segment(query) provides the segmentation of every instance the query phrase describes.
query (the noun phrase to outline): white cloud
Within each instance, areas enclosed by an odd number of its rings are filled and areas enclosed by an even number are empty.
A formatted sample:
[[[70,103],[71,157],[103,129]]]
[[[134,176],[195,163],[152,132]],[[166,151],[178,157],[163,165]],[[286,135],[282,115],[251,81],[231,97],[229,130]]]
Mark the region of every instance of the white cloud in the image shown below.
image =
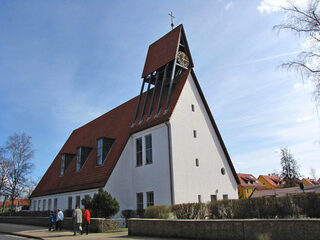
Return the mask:
[[[300,118],[296,119],[296,122],[304,122],[312,120],[314,118],[311,116],[307,116]]]
[[[232,1],[228,3],[225,7],[226,10],[231,9],[229,8],[233,7],[233,5],[234,5]]]
[[[295,88],[293,89],[296,89],[300,88],[304,85],[301,83],[297,83],[296,84],[295,83],[293,87]]]
[[[286,0],[263,0],[257,8],[261,13],[265,13],[269,14],[273,12],[281,11],[281,7],[287,7],[289,4],[291,2],[300,7],[303,7],[307,5],[307,1],[305,0],[294,0],[290,1]]]

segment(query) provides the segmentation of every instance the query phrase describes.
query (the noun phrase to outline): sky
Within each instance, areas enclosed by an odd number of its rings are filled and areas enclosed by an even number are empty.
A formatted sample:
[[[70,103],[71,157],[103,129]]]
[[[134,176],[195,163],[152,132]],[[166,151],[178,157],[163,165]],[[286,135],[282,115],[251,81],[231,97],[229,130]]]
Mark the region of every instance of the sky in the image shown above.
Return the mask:
[[[301,172],[304,177],[310,176],[310,167],[314,168],[320,178],[320,120],[312,95],[312,85],[298,74],[279,67],[283,63],[295,57],[305,46],[304,39],[289,32],[276,32],[271,28],[285,19],[283,14],[274,4],[282,1],[268,0],[252,1],[242,0],[232,1],[228,0],[200,1],[138,0],[134,1],[66,0],[45,1],[39,0],[20,1],[16,0],[0,0],[0,145],[4,145],[7,138],[14,133],[25,133],[31,135],[35,152],[32,178],[39,181],[73,130],[98,117],[139,94],[142,79],[141,75],[149,45],[171,30],[169,12],[173,11],[175,25],[183,24],[193,60],[196,74],[237,172],[250,173],[256,176],[281,170],[279,149],[287,147],[299,163]]]

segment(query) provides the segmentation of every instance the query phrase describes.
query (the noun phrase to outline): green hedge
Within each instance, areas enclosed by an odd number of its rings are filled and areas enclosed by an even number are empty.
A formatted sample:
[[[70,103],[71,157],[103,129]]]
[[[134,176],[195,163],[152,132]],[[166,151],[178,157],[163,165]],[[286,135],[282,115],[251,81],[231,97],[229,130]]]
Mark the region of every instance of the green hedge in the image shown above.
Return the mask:
[[[169,206],[161,205],[159,206],[151,206],[146,209],[144,213],[144,217],[147,218],[165,219],[168,219],[169,217],[170,212],[170,208]]]

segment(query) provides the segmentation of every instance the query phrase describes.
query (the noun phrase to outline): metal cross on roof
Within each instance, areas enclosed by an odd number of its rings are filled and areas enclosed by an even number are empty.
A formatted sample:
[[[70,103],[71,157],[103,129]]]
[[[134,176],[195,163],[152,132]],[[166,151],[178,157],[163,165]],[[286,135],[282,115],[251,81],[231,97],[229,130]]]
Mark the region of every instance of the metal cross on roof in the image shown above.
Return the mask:
[[[172,12],[171,10],[169,15],[171,18],[171,26],[173,30],[174,25],[173,21],[173,17],[174,19],[175,17]]]

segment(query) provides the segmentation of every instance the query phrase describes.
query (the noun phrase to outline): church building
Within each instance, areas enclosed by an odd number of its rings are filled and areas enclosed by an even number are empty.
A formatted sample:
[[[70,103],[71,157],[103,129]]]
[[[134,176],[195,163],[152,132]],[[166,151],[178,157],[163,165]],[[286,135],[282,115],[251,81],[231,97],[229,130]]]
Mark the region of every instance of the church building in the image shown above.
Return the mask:
[[[180,25],[149,46],[142,76],[141,90],[139,95],[79,128],[73,131],[31,195],[31,210],[40,210],[73,209],[77,203],[82,207],[81,199],[88,195],[93,196],[99,188],[103,188],[118,200],[120,206],[120,210],[131,209],[139,211],[153,205],[168,205],[195,202],[205,202],[226,199],[238,199],[237,186],[239,182],[236,172],[200,86],[193,69],[194,65],[192,59],[183,27]]]

